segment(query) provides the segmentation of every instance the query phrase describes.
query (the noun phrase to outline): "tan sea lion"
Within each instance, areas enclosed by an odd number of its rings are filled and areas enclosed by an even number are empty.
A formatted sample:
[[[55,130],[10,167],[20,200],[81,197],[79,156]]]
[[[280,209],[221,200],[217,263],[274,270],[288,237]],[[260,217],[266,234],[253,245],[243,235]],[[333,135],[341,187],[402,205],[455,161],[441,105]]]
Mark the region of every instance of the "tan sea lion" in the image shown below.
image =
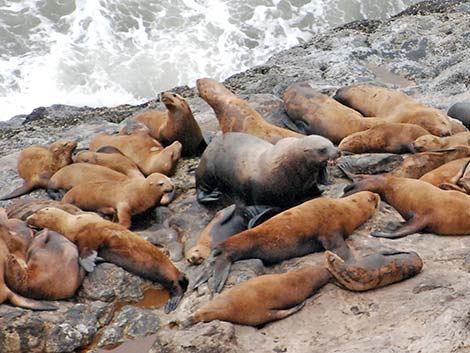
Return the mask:
[[[63,197],[63,202],[73,204],[84,210],[95,211],[105,214],[116,215],[119,224],[128,228],[131,226],[131,216],[141,213],[159,203],[164,204],[168,203],[173,199],[174,185],[169,178],[162,174],[154,173],[144,179],[129,179],[125,181],[117,182],[94,182],[78,185],[69,190]]]
[[[317,186],[317,182],[324,180],[327,162],[339,157],[339,152],[329,140],[318,135],[305,136],[299,139],[295,138],[286,138],[273,145],[266,141],[251,135],[242,133],[227,133],[213,139],[201,157],[196,173],[196,179],[197,197],[200,202],[211,202],[219,199],[223,194],[246,205],[267,205],[283,207],[288,207],[321,194]]]
[[[181,323],[184,328],[198,322],[209,322],[215,320],[221,320],[239,324],[255,326],[282,319],[299,311],[303,306],[307,298],[311,296],[332,278],[327,269],[317,266],[309,266],[296,271],[280,274],[272,274],[259,276],[237,285],[225,291],[191,315]]]
[[[165,307],[165,313],[174,310],[186,290],[188,280],[158,248],[127,229],[115,223],[105,220],[94,214],[71,215],[64,211],[54,208],[44,208],[32,215],[27,220],[28,224],[36,227],[47,228],[58,232],[77,245],[82,266],[89,272],[93,270],[96,255],[123,268],[128,271],[148,279],[162,284],[170,293],[170,299]]]
[[[38,210],[47,207],[52,207],[59,208],[71,214],[80,214],[84,213],[81,209],[71,204],[64,203],[64,202],[47,199],[20,199],[8,206],[7,211],[7,215],[11,221],[11,219],[19,219],[25,221],[28,216],[29,216]]]
[[[166,147],[175,141],[179,141],[182,145],[182,156],[191,156],[196,154],[202,152],[206,145],[200,128],[188,104],[183,97],[175,93],[169,92],[162,92],[160,97],[169,112],[155,111],[149,111],[132,118],[141,122],[147,126],[150,131],[150,135],[156,139]]]
[[[161,173],[167,175],[172,175],[175,170],[177,162],[180,158],[182,145],[177,141],[173,143],[169,146],[164,148],[159,142],[146,133],[134,133],[130,135],[118,135],[98,134],[94,136],[90,143],[90,150],[99,152],[100,148],[108,146],[114,147],[118,150],[125,156],[132,160],[146,176],[155,173]]]
[[[0,200],[5,200],[17,197],[27,193],[36,188],[46,188],[50,177],[61,168],[73,162],[71,156],[77,145],[76,141],[68,140],[60,140],[46,147],[44,146],[34,145],[22,150],[19,156],[17,165],[18,173],[25,181],[22,186],[6,195],[0,197]]]
[[[426,107],[411,97],[403,93],[394,90],[372,85],[356,85],[339,89],[334,97],[338,101],[360,112],[367,117],[375,117],[382,118],[391,123],[402,123],[415,124],[421,126],[432,134],[438,136],[449,136],[452,131],[452,125],[447,115],[438,109]]]
[[[423,266],[423,261],[416,252],[384,251],[367,256],[353,263],[346,263],[342,258],[330,251],[325,251],[325,263],[329,271],[344,288],[354,291],[364,291],[383,287],[409,278],[414,276],[420,272]]]
[[[462,122],[452,118],[449,118],[449,120],[451,124],[452,129],[451,130],[452,135],[457,134],[462,132],[466,132],[470,131],[468,129]]]
[[[441,184],[452,183],[452,180],[459,172],[466,163],[466,162],[470,161],[470,158],[461,158],[447,163],[423,175],[419,180],[427,182],[435,186],[439,186]]]
[[[428,134],[428,131],[421,127],[413,124],[391,123],[383,123],[367,130],[354,133],[348,136],[342,140],[338,147],[340,150],[355,153],[379,153],[383,152],[392,153],[405,153],[410,152],[412,143],[420,136]]]
[[[241,132],[253,135],[274,144],[281,139],[288,137],[303,137],[304,135],[285,129],[273,125],[265,121],[262,116],[245,101],[241,99],[229,90],[223,85],[209,78],[197,79],[197,86],[199,94],[213,109],[219,122],[221,129],[224,134],[228,132]]]
[[[382,119],[364,119],[362,115],[357,111],[345,106],[328,96],[312,88],[307,82],[293,84],[288,87],[283,96],[285,105],[285,109],[289,117],[298,129],[305,134],[315,134],[323,136],[331,140],[333,143],[338,144],[346,137],[356,132],[363,131],[384,122]]]
[[[469,167],[470,161],[466,161],[462,166],[456,174],[452,177],[451,177],[449,181],[442,183],[438,185],[439,188],[445,190],[453,190],[462,192],[470,195],[470,172]]]
[[[470,146],[470,132],[462,132],[446,137],[440,137],[428,134],[423,136],[418,137],[412,144],[415,151],[419,152],[436,150],[453,148],[461,145]]]
[[[374,214],[378,206],[380,199],[378,195],[370,192],[365,192],[342,199],[320,198],[314,199],[280,213],[263,223],[253,228],[234,235],[216,246],[211,255],[209,263],[194,282],[193,288],[197,287],[209,279],[209,268],[213,266],[213,291],[221,292],[233,262],[245,259],[258,258],[267,263],[273,263],[325,249],[334,251],[347,260],[352,259],[349,249],[345,242],[345,238],[366,221]]]

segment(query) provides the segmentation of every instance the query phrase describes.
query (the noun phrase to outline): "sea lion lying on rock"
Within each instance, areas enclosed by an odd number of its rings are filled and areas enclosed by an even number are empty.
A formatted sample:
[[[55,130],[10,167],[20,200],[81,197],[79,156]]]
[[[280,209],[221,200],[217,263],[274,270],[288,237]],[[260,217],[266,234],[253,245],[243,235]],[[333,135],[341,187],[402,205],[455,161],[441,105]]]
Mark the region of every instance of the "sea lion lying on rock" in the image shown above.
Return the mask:
[[[437,150],[454,148],[461,145],[466,146],[470,146],[470,132],[462,132],[446,137],[440,137],[428,134],[423,136],[418,137],[412,144],[414,150],[418,152]]]
[[[64,203],[64,202],[47,199],[19,199],[7,207],[7,215],[9,219],[18,219],[26,221],[26,218],[40,209],[48,207],[53,207],[61,209],[71,214],[80,214],[85,213],[81,209],[71,204]]]
[[[470,161],[470,158],[461,158],[447,163],[427,173],[420,178],[420,180],[427,182],[435,186],[439,186],[441,184],[449,183],[453,183],[453,180],[455,177],[466,163],[466,162]]]

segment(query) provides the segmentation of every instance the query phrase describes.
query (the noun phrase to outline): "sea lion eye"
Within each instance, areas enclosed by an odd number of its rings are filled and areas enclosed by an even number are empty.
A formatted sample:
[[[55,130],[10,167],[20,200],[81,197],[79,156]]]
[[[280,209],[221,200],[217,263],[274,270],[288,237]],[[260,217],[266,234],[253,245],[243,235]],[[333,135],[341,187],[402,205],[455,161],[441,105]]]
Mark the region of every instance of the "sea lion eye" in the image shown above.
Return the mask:
[[[158,184],[159,186],[163,186],[164,184],[164,182],[159,182]]]
[[[320,153],[325,154],[327,152],[327,148],[321,148],[319,151]]]
[[[177,98],[177,96],[174,92],[173,94],[173,97],[176,98]]]

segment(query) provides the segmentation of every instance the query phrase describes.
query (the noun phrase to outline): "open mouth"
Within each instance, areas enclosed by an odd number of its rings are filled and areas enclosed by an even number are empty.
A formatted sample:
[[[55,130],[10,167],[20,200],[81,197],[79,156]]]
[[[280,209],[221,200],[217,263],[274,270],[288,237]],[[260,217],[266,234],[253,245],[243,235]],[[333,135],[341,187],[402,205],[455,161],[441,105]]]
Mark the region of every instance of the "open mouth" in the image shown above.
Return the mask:
[[[174,188],[174,189],[168,192],[164,193],[160,201],[160,205],[168,205],[174,199],[176,192],[176,188]]]

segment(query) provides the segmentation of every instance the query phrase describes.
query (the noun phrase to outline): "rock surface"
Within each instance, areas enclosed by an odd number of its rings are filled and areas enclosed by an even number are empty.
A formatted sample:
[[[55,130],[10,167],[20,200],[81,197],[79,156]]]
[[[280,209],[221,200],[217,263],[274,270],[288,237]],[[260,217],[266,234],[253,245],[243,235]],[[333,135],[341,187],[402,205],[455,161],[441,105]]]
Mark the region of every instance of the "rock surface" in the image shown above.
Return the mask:
[[[420,254],[425,264],[422,273],[408,281],[365,293],[351,293],[329,283],[308,301],[300,313],[258,329],[219,322],[200,324],[184,330],[169,330],[165,325],[173,320],[184,318],[209,300],[206,286],[185,295],[176,312],[166,316],[157,300],[148,301],[148,292],[153,299],[161,287],[132,275],[114,265],[102,263],[87,277],[75,298],[59,302],[60,311],[36,313],[6,305],[0,305],[0,346],[2,352],[73,352],[88,347],[94,352],[103,351],[96,348],[155,333],[151,352],[267,352],[328,353],[392,352],[461,353],[470,352],[470,236],[447,237],[430,234],[416,234],[396,241],[370,237],[369,232],[401,217],[382,201],[379,212],[348,239],[348,244],[359,257],[384,249],[414,250]],[[320,34],[304,45],[284,51],[274,56],[263,65],[230,77],[225,84],[253,104],[269,122],[282,126],[282,92],[290,83],[307,80],[323,93],[332,94],[339,87],[353,83],[365,82],[400,89],[428,105],[446,110],[455,102],[470,100],[470,0],[445,0],[420,3],[386,21],[357,21]],[[77,138],[84,147],[94,133],[115,131],[124,120],[142,110],[162,107],[157,101],[151,101],[140,106],[125,105],[113,108],[79,108],[59,105],[37,108],[31,113],[0,124],[0,191],[7,192],[23,183],[16,174],[16,157],[19,150],[32,144],[46,144],[63,137]],[[196,240],[198,234],[216,212],[196,203],[193,174],[199,160],[193,158],[180,161],[174,181],[178,189],[176,199],[167,207],[160,207],[138,219],[134,227],[140,235],[163,247],[179,268],[192,280],[198,271],[186,263],[183,254]],[[266,267],[258,260],[241,261],[234,266],[228,282],[228,287],[259,274],[291,271],[308,264],[323,264],[322,254],[312,254]],[[195,88],[179,87],[177,91],[186,97],[205,134],[210,137],[218,133],[218,125],[212,110],[196,93]],[[360,172],[378,173],[392,169],[402,157],[392,156],[344,156]],[[331,168],[332,184],[326,187],[325,195],[337,197],[348,182],[336,168]],[[46,197],[45,191],[39,190],[32,193],[32,197]]]

